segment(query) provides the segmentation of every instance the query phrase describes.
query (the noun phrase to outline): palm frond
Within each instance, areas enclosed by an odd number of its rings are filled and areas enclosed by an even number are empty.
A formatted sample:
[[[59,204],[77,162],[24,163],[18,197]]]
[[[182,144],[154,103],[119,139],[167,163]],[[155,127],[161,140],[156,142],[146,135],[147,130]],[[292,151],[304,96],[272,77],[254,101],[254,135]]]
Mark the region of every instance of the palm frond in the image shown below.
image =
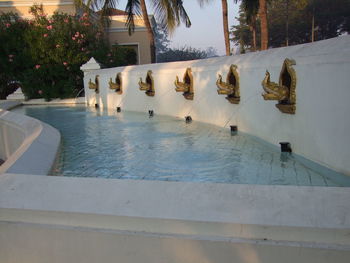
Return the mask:
[[[185,27],[190,27],[191,23],[190,19],[183,5],[183,0],[152,0],[152,4],[154,12],[158,22],[162,27],[166,28],[169,33],[173,32],[176,27],[179,26],[181,21],[187,26]]]
[[[189,17],[182,3],[183,1],[180,0],[176,0],[177,9],[179,10],[180,16],[183,22],[185,23],[186,27],[190,27],[191,26],[191,22]],[[209,1],[211,0],[206,0]]]
[[[210,2],[214,1],[212,0],[197,0],[201,8],[202,7],[204,6]],[[233,0],[235,1],[237,0]]]
[[[104,11],[102,10],[107,10],[111,8],[116,8],[119,1],[120,0],[74,0],[75,4],[79,6],[80,7],[85,7],[85,8],[90,10],[91,11],[95,11],[95,12],[99,10]]]
[[[173,1],[165,0],[158,0],[160,1],[153,0],[152,3],[154,14],[156,17],[159,24],[168,30],[172,31],[178,24],[179,19],[177,14],[174,10]]]
[[[133,31],[134,33],[135,28],[134,15],[141,16],[141,13],[140,0],[128,0],[126,5],[125,12],[127,12],[127,17],[126,26],[128,29],[129,35],[131,35]]]

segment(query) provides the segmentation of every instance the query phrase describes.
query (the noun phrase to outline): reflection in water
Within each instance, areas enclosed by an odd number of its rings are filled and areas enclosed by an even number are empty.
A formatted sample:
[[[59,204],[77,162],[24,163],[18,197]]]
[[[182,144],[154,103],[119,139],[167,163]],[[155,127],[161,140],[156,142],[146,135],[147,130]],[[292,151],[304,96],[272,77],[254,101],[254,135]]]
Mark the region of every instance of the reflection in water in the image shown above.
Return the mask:
[[[281,152],[280,155],[281,166],[282,164],[283,166],[286,161],[287,163],[290,157],[291,157],[291,153],[287,152]]]
[[[343,176],[341,182],[326,177],[300,163],[290,153],[281,153],[277,149],[241,133],[232,136],[229,129],[225,129],[215,126],[194,121],[187,125],[183,119],[155,115],[150,119],[148,112],[143,113],[127,112],[105,112],[91,108],[79,107],[27,106],[15,110],[46,122],[58,129],[62,135],[62,147],[57,170],[54,171],[54,175],[131,179],[182,181],[198,181],[222,183],[255,184],[341,186],[350,185],[350,178]]]

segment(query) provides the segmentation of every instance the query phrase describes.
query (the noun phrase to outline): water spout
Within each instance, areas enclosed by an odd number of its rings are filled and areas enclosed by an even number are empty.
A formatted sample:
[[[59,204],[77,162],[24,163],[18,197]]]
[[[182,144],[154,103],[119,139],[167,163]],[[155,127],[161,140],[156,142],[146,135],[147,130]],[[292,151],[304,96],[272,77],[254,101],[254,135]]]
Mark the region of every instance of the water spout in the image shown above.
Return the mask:
[[[292,151],[291,144],[288,142],[280,142],[281,148],[281,152],[286,152],[291,153]]]

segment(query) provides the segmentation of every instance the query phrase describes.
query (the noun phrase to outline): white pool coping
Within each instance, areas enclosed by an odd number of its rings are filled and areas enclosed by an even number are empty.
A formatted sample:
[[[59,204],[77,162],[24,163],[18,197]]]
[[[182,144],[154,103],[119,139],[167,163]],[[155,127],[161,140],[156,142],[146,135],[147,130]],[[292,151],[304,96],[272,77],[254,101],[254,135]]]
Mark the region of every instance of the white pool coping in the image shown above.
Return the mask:
[[[50,172],[54,164],[60,143],[60,134],[56,129],[51,126],[36,119],[24,115],[11,112],[0,109],[0,121],[11,128],[13,130],[18,130],[21,135],[12,139],[16,144],[20,139],[20,145],[11,155],[7,157],[4,163],[0,167],[0,175],[6,172],[10,173],[46,175]],[[8,145],[12,143],[9,138],[5,139]],[[5,136],[11,136],[11,134],[4,135]],[[11,130],[7,131],[10,133]]]
[[[32,99],[27,101],[23,101],[22,104],[25,105],[57,105],[76,104],[85,104],[85,97],[76,97],[78,98],[62,99],[53,99],[49,101],[47,101],[44,99]]]
[[[84,227],[167,234],[204,236],[219,239],[225,238],[266,239],[270,241],[309,242],[321,245],[327,244],[337,248],[350,250],[350,201],[350,188],[245,185],[229,184],[150,181],[49,176],[41,177],[35,175],[5,174],[0,177],[0,211],[8,211],[0,214],[0,221],[20,221],[67,226]]]

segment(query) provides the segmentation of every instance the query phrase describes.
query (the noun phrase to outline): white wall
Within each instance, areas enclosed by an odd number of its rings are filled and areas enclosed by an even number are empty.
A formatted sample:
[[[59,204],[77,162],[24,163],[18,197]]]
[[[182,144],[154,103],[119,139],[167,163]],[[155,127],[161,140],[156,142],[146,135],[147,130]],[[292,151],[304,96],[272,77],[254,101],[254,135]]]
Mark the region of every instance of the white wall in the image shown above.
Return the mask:
[[[350,94],[350,36],[343,36],[337,38],[301,45],[227,57],[221,57],[203,60],[123,67],[106,69],[87,72],[84,79],[87,104],[92,106],[97,102],[101,107],[114,110],[118,105],[124,110],[147,112],[151,108],[156,114],[169,115],[183,118],[187,115],[191,115],[194,121],[206,122],[221,126],[238,125],[239,130],[250,134],[276,145],[283,140],[291,143],[293,152],[339,172],[350,175],[350,141],[347,134],[350,129],[350,106],[349,102]],[[282,113],[275,107],[276,101],[265,101],[261,95],[263,91],[261,84],[267,69],[271,74],[271,80],[277,83],[282,65],[285,58],[290,58],[296,61],[295,69],[297,76],[296,97],[297,95],[296,114],[292,115]],[[240,104],[236,105],[230,104],[223,95],[218,95],[215,83],[218,74],[226,75],[231,64],[237,65],[239,74],[241,99]],[[181,93],[176,93],[174,83],[176,74],[181,79],[187,67],[191,67],[193,72],[195,96],[193,101],[185,100]],[[144,92],[138,89],[138,82],[140,77],[145,78],[147,71],[152,69],[156,93],[154,97],[147,97]],[[123,94],[119,95],[107,87],[110,76],[114,79],[118,72],[122,72]],[[100,74],[100,94],[96,95],[94,91],[87,88],[89,79],[94,80],[96,74]]]

